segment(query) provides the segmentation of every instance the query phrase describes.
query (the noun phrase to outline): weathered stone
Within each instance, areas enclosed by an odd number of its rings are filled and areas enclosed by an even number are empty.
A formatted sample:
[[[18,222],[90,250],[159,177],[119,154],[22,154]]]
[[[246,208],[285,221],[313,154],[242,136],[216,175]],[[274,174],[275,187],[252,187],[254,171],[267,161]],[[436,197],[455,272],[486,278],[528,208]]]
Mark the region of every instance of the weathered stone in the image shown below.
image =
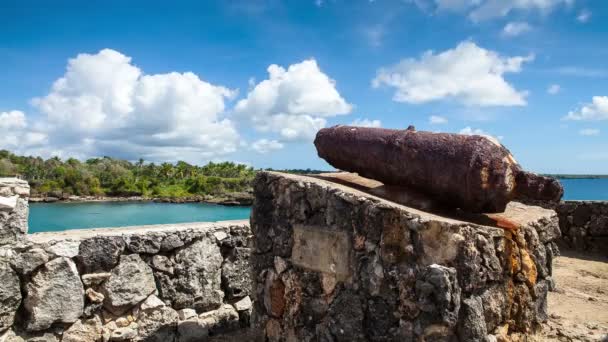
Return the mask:
[[[111,274],[112,273],[106,272],[101,272],[103,273],[99,273],[85,274],[81,276],[82,281],[84,285],[88,287],[92,286],[96,286],[102,283],[109,278],[110,278]]]
[[[37,268],[44,264],[49,260],[49,256],[47,254],[43,249],[39,248],[33,248],[26,251],[17,254],[16,258],[14,259],[13,264],[14,268],[21,274],[29,274]]]
[[[61,257],[73,258],[77,256],[79,252],[80,241],[70,240],[60,240],[50,245],[45,248],[46,252],[47,252],[56,256]]]
[[[508,334],[532,332],[542,318],[549,280],[554,241],[559,232],[553,211],[511,202],[504,213],[472,215],[433,209],[406,190],[390,187],[350,174],[326,174],[310,177],[264,172],[257,175],[254,184],[256,198],[251,217],[256,249],[251,259],[255,277],[254,324],[263,328],[265,336],[269,341],[341,341],[443,341],[460,340],[485,341],[496,328],[509,323]],[[323,254],[345,254],[339,261],[349,261],[343,278],[335,270],[341,267],[330,258],[320,263]],[[348,243],[332,246],[333,235],[342,235]],[[317,238],[308,232],[330,232],[323,238]]]
[[[195,310],[186,308],[187,309],[181,309],[177,311],[179,320],[187,320],[193,317],[197,317],[198,316]]]
[[[26,198],[22,198],[15,196],[8,199],[5,197],[0,197],[5,204],[0,208],[0,245],[13,244],[23,240],[27,234],[28,226],[28,216],[29,206]]]
[[[52,260],[47,263],[37,271],[26,286],[26,296],[24,300],[24,306],[27,312],[28,318],[26,324],[27,329],[37,331],[46,329],[56,322],[69,323],[73,323],[82,315],[84,306],[84,289],[75,265],[69,258],[61,257]]]
[[[174,274],[173,262],[167,257],[162,255],[154,255],[151,260],[151,266],[156,270],[164,272],[170,274]]]
[[[458,329],[458,334],[461,341],[483,341],[488,333],[485,323],[483,305],[482,300],[478,297],[474,296],[463,300],[461,304],[462,308],[461,310]]]
[[[345,232],[327,230],[317,227],[296,226],[293,230],[294,234],[294,243],[292,253],[291,262],[296,265],[312,270],[331,274],[335,274],[336,278],[341,280],[349,277],[350,273],[350,239]]]
[[[160,272],[155,273],[160,285],[160,295],[163,300],[170,300],[174,309],[193,308],[199,312],[210,310],[219,307],[222,303],[224,295],[221,289],[221,274],[220,270],[223,259],[219,248],[215,242],[207,238],[203,238],[177,251],[174,258],[174,276],[168,276]]]
[[[142,310],[139,315],[138,320],[138,327],[136,341],[155,342],[161,342],[172,341],[176,338],[177,329],[178,315],[176,311],[169,307],[165,306],[149,310]]]
[[[122,342],[123,341],[133,341],[137,336],[137,331],[134,329],[130,327],[121,327],[123,328],[118,328],[112,331],[110,338],[110,341]]]
[[[128,318],[124,317],[120,317],[115,320],[115,323],[118,328],[123,328],[129,326],[130,322],[129,322]]]
[[[249,257],[251,253],[250,248],[236,247],[233,250],[231,255],[222,263],[221,274],[222,282],[228,298],[236,298],[246,296],[251,293],[251,283],[249,263]]]
[[[105,296],[104,307],[111,312],[118,315],[123,313],[156,291],[155,280],[151,269],[136,253],[129,255],[124,255],[120,258],[120,262],[116,268],[112,270],[110,278],[102,284],[101,291]]]
[[[211,333],[216,334],[233,330],[239,328],[239,316],[237,312],[234,307],[228,304],[223,304],[219,309],[203,313],[199,316],[199,320],[200,324],[207,327]]]
[[[102,303],[105,297],[102,293],[97,292],[91,288],[87,288],[85,292],[85,293],[87,296],[87,297],[91,303]]]
[[[174,234],[169,234],[162,240],[161,245],[160,247],[162,252],[168,252],[180,247],[184,246],[184,242],[180,239],[178,235]]]
[[[102,332],[102,328],[101,321],[96,317],[90,319],[84,320],[78,320],[73,324],[63,333],[62,342],[92,342],[97,341],[101,339]]]
[[[13,325],[15,314],[21,302],[21,294],[19,278],[15,271],[10,266],[8,262],[4,261],[0,261],[0,332],[5,331]]]
[[[153,294],[147,297],[146,300],[141,303],[140,308],[142,310],[149,310],[165,306],[165,305],[166,304],[155,295]]]
[[[126,242],[127,249],[133,253],[137,253],[154,254],[159,252],[161,248],[161,241],[162,237],[157,235],[130,235],[125,238]]]
[[[250,310],[252,307],[252,302],[249,296],[247,296],[238,301],[234,303],[234,306],[237,311],[243,311]]]
[[[79,247],[79,254],[77,259],[80,265],[82,265],[83,273],[94,273],[106,271],[110,271],[118,262],[122,253],[125,248],[125,243],[122,237],[116,236],[99,236],[83,240]]]

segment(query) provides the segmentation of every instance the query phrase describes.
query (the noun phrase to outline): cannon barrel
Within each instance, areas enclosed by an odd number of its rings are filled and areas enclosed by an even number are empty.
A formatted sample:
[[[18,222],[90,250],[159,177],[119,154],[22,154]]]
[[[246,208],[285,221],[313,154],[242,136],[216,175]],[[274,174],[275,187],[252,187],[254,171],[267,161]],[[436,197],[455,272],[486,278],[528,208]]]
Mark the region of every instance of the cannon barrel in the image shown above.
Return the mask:
[[[503,212],[510,201],[516,199],[547,201],[558,201],[564,192],[561,184],[555,179],[524,171],[505,147],[493,138],[477,135],[466,135],[417,131],[411,126],[406,130],[401,130],[347,126],[335,126],[322,129],[317,133],[314,143],[321,158],[337,169],[357,173],[361,176],[377,180],[387,185],[410,187],[426,194],[448,206],[472,212]]]

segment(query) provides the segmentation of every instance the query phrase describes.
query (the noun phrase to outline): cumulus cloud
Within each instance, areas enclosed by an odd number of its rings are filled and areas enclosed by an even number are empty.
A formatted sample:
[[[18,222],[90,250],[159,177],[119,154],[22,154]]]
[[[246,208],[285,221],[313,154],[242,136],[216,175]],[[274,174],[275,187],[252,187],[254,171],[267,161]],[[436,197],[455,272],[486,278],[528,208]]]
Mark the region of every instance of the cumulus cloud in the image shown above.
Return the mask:
[[[587,128],[585,129],[583,129],[579,130],[579,134],[585,136],[596,136],[600,134],[600,130],[599,129]]]
[[[569,112],[562,120],[587,121],[595,121],[608,120],[608,96],[595,96],[592,98],[592,102],[584,105],[579,109]]]
[[[521,71],[523,63],[534,60],[534,55],[526,56],[504,57],[493,51],[482,48],[470,41],[464,41],[454,48],[436,54],[432,51],[427,51],[418,59],[407,58],[395,65],[380,69],[372,83],[373,87],[377,88],[384,85],[396,88],[393,101],[419,104],[448,98],[452,98],[471,106],[522,106],[526,104],[527,91],[518,91],[503,78],[504,73],[517,73]]]
[[[248,93],[246,98],[238,101],[234,111],[237,116],[249,120],[257,131],[278,133],[285,140],[311,140],[318,130],[326,125],[327,118],[350,113],[353,107],[340,95],[335,86],[335,82],[322,72],[314,59],[310,59],[290,66],[286,69],[274,64],[267,67],[269,77],[256,85]]]
[[[24,112],[16,110],[5,112],[0,112],[0,148],[8,149],[14,152],[23,153],[27,152],[29,148],[39,147],[47,143],[47,136],[45,133],[36,131],[29,125],[27,118]]]
[[[532,30],[532,28],[528,23],[524,22],[510,22],[505,25],[505,26],[502,31],[502,35],[506,37],[514,37],[523,34]]]
[[[561,90],[561,89],[560,85],[556,84],[551,84],[547,89],[547,93],[553,95],[554,95],[560,92]]]
[[[446,124],[448,123],[448,119],[444,117],[435,115],[431,115],[429,118],[429,123],[435,125],[442,124]]]
[[[32,104],[43,114],[44,130],[50,138],[49,143],[57,150],[84,157],[88,156],[111,155],[131,159],[142,157],[149,160],[166,160],[185,159],[193,162],[207,160],[236,151],[240,138],[233,122],[223,116],[226,100],[235,97],[235,91],[206,82],[191,72],[179,73],[175,72],[147,75],[131,62],[131,58],[115,50],[105,49],[95,54],[81,54],[69,60],[65,74],[54,82],[50,91],[46,96],[33,99]]]
[[[359,119],[357,119],[350,123],[351,126],[368,127],[372,127],[376,128],[381,127],[381,121],[379,120]]]
[[[259,153],[264,154],[274,150],[282,149],[284,146],[282,143],[276,140],[260,139],[251,144],[251,149]]]

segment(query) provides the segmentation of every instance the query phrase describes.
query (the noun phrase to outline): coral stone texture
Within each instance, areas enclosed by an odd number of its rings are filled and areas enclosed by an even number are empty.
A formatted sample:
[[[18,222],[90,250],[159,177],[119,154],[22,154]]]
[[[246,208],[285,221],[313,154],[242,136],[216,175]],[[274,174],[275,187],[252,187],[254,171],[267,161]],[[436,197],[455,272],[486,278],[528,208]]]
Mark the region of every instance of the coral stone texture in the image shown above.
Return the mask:
[[[255,198],[250,224],[254,235],[254,249],[251,259],[254,277],[254,322],[270,341],[493,341],[526,336],[536,332],[547,317],[547,291],[554,286],[552,278],[552,260],[557,250],[554,241],[560,235],[555,211],[511,202],[504,213],[466,215],[456,212],[431,212],[401,204],[410,200],[406,194],[375,191],[374,183],[357,176],[309,177],[261,171],[254,181]],[[424,207],[428,201],[414,201]]]
[[[245,340],[254,340],[255,333],[248,329],[252,310],[250,273],[248,265],[251,235],[248,223],[244,221],[227,221],[219,223],[198,223],[68,231],[32,234],[20,242],[0,247],[0,341],[58,341],[79,342],[102,341],[193,341],[212,340],[220,336],[228,336]]]
[[[28,200],[30,191],[30,187],[26,181],[14,178],[0,178],[0,245],[11,244],[16,243],[24,239],[28,229]]]

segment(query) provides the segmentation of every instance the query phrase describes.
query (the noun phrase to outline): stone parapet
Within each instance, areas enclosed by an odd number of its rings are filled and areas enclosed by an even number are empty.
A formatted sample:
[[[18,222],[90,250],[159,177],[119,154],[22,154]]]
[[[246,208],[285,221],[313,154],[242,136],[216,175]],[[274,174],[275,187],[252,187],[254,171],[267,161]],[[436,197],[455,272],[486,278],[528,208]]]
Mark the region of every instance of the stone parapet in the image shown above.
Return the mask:
[[[583,251],[601,253],[608,256],[608,201],[563,201],[555,209],[559,216],[560,228],[562,232],[562,237],[560,242],[565,247]]]
[[[28,200],[30,192],[30,188],[27,182],[23,180],[15,178],[0,178],[0,245],[12,244],[17,243],[25,238],[28,228]]]
[[[215,223],[198,223],[65,231],[33,234],[21,243],[0,247],[0,331],[5,341],[194,341],[221,339],[230,336],[248,336],[246,340],[254,339],[254,333],[248,329],[251,313],[251,284],[248,267],[251,236],[248,221],[226,221]]]
[[[367,181],[358,182],[354,176],[329,181],[317,178],[262,171],[254,181],[255,199],[250,224],[254,237],[254,250],[251,258],[254,280],[254,322],[269,341],[489,341],[523,338],[536,331],[547,318],[547,291],[554,286],[552,278],[552,260],[557,250],[554,242],[560,234],[555,211],[513,202],[509,204],[505,213],[489,215],[468,215],[422,210],[426,205],[424,200],[415,200],[422,205],[418,208],[398,204],[412,200],[407,194],[371,187]]]

